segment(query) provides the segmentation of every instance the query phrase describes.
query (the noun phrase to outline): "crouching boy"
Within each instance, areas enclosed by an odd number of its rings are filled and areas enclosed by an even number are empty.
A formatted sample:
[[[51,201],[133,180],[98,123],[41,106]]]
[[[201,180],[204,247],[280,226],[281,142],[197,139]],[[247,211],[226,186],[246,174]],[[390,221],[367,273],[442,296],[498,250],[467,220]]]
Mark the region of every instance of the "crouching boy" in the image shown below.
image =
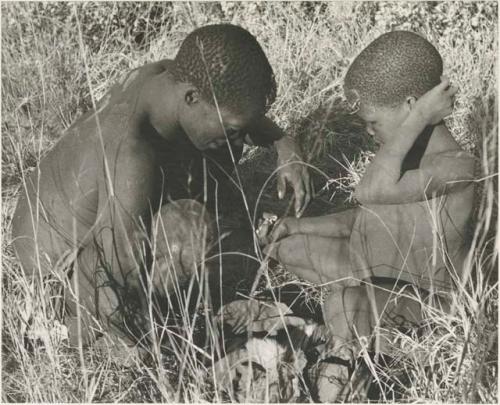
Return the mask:
[[[384,34],[370,44],[356,57],[346,74],[344,88],[347,100],[356,107],[357,114],[365,121],[367,131],[381,145],[354,193],[360,207],[322,217],[300,218],[286,218],[277,223],[270,238],[278,242],[267,247],[267,251],[290,271],[312,282],[331,285],[332,292],[324,304],[324,315],[333,335],[329,356],[338,361],[319,363],[317,371],[319,399],[327,402],[345,399],[350,366],[359,352],[359,339],[391,325],[418,324],[422,319],[421,303],[442,304],[441,297],[461,281],[467,248],[467,230],[473,203],[473,158],[460,148],[442,120],[452,112],[453,97],[457,90],[442,76],[442,60],[438,52],[427,40],[411,32],[396,31]],[[382,334],[377,340],[382,351],[385,342]]]

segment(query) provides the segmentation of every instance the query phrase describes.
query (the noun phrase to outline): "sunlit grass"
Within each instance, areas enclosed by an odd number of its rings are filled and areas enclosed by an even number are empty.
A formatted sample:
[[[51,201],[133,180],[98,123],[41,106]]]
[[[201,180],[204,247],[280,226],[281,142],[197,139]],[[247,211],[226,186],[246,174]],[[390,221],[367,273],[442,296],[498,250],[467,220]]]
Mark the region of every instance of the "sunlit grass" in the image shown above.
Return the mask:
[[[337,196],[328,207],[334,210],[339,200],[348,199],[373,150],[359,125],[343,113],[337,98],[342,97],[341,80],[350,60],[368,43],[394,23],[404,20],[405,3],[371,21],[369,5],[360,3],[294,4],[226,3],[222,4],[178,3],[163,7],[170,22],[141,47],[135,46],[126,30],[119,29],[111,22],[116,5],[105,10],[96,3],[88,3],[85,9],[77,7],[83,32],[80,37],[75,20],[59,18],[30,3],[2,4],[2,268],[3,272],[2,399],[6,401],[49,402],[103,401],[135,402],[235,400],[220,396],[210,375],[213,361],[221,356],[218,331],[212,315],[205,269],[186,289],[176,288],[168,300],[192,304],[181,306],[175,323],[154,325],[151,343],[142,359],[127,351],[118,354],[128,361],[118,362],[112,345],[78,350],[68,349],[53,332],[56,318],[51,303],[46,287],[36,289],[21,272],[11,247],[10,228],[18,191],[28,173],[81,113],[98,100],[124,72],[143,64],[173,56],[182,38],[196,26],[223,21],[242,25],[256,35],[269,58],[278,82],[278,98],[269,115],[302,143],[309,162],[317,168],[317,189],[332,184],[321,197],[328,201],[336,189]],[[497,253],[496,249],[497,187],[497,112],[495,66],[497,35],[495,17],[489,22],[481,17],[477,26],[452,30],[441,37],[426,23],[420,29],[434,39],[445,62],[445,71],[460,88],[454,114],[446,121],[456,139],[479,157],[477,205],[466,281],[451,295],[452,313],[425,307],[426,333],[408,335],[395,332],[394,369],[377,370],[394,378],[393,370],[405,371],[411,381],[402,395],[408,401],[497,402]],[[270,153],[262,155],[247,148],[245,164],[240,170],[242,190],[248,198],[248,207],[254,207],[262,185],[250,181],[257,171],[265,179],[275,169],[269,162]],[[303,284],[308,298],[322,302],[323,290],[298,280],[278,268],[271,271],[262,263],[258,288],[283,286],[293,281]],[[256,214],[265,208],[283,216],[289,204],[277,202],[272,178],[262,194]],[[35,316],[41,329],[47,332],[42,343],[30,346],[25,339],[27,323]],[[439,13],[452,15],[464,7],[457,3],[439,6]],[[88,34],[89,16],[103,22],[101,30]],[[249,208],[247,217],[252,221],[255,213]],[[432,16],[424,14],[420,17],[424,22]],[[150,314],[156,311],[151,300]],[[84,70],[83,51],[87,58]]]

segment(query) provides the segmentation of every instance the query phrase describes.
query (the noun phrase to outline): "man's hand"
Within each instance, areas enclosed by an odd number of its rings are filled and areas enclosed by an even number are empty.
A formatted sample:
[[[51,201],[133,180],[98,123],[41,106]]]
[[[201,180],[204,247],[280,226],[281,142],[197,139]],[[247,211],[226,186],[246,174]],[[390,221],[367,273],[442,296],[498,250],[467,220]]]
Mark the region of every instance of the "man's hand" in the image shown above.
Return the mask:
[[[423,121],[429,125],[435,125],[442,121],[442,119],[451,114],[453,109],[454,97],[458,90],[456,86],[451,86],[448,77],[442,76],[442,82],[430,90],[418,99],[415,104],[415,111],[420,114]]]
[[[287,183],[289,183],[293,190],[295,199],[294,206],[296,218],[300,217],[312,198],[313,188],[309,173],[306,166],[301,162],[285,162],[278,173],[277,184],[278,198],[283,199],[286,193]]]
[[[275,143],[278,154],[278,166],[279,170],[278,174],[277,183],[278,198],[283,199],[286,194],[287,184],[288,182],[294,191],[295,201],[294,205],[296,217],[300,217],[312,198],[314,192],[311,178],[306,165],[302,160],[298,147],[295,143],[294,139],[288,136],[284,136]]]
[[[283,132],[280,127],[267,117],[263,117],[261,120],[253,124],[248,130],[249,139],[256,145],[267,145],[273,142],[278,154],[278,160],[277,164],[279,168],[277,189],[279,199],[283,199],[286,193],[287,183],[293,188],[295,197],[295,213],[297,217],[300,217],[312,198],[313,194],[312,180],[309,175],[307,167],[303,162],[299,148],[294,139]]]

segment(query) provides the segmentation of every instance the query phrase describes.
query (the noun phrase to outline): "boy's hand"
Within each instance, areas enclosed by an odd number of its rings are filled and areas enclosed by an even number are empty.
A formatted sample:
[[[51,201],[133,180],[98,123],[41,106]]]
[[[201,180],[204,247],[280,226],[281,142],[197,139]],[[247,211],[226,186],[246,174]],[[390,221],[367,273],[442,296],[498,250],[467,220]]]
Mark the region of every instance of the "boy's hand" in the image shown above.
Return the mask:
[[[295,234],[299,232],[299,223],[300,219],[292,217],[286,217],[277,221],[272,230],[269,236],[270,242],[274,242],[279,240],[285,237]]]
[[[416,113],[417,111],[425,122],[430,125],[436,125],[444,118],[452,113],[453,107],[454,97],[458,90],[456,86],[451,86],[449,79],[442,75],[442,82],[419,98],[415,104]]]

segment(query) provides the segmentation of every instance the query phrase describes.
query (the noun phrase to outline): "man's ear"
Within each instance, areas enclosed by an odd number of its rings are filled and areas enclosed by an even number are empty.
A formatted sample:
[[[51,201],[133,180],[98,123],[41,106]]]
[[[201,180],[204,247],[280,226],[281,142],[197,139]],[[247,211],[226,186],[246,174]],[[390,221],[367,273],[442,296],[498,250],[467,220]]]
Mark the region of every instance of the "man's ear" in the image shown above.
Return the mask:
[[[185,97],[185,102],[190,106],[195,104],[199,102],[200,100],[200,96],[199,91],[195,88],[189,88],[185,93],[184,99]]]
[[[405,105],[409,111],[412,110],[417,100],[418,99],[414,96],[408,96],[405,101]]]

